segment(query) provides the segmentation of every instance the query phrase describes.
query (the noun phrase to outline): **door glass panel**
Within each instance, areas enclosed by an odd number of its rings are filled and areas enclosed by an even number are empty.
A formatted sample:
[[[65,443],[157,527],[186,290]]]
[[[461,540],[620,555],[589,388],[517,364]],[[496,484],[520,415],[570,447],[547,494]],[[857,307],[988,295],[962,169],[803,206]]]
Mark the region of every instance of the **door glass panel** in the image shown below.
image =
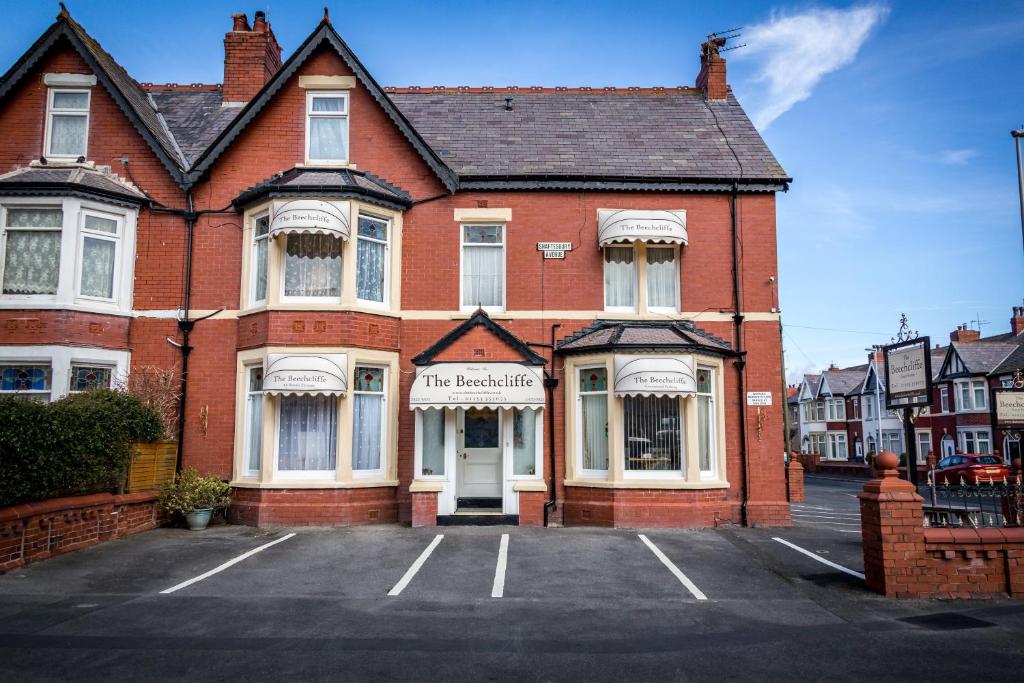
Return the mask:
[[[499,447],[498,412],[493,409],[470,408],[465,411],[464,442],[465,448],[495,448]]]

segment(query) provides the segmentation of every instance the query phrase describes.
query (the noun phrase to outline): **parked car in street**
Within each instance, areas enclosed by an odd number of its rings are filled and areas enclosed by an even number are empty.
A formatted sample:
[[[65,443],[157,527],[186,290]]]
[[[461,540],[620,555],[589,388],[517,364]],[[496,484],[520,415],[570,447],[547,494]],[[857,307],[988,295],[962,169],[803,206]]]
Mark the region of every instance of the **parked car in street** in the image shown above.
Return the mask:
[[[966,483],[975,484],[992,482],[1000,482],[1005,478],[1009,478],[1009,469],[997,456],[984,454],[956,454],[942,459],[938,462],[934,471],[935,480],[936,484],[961,484],[961,479]]]

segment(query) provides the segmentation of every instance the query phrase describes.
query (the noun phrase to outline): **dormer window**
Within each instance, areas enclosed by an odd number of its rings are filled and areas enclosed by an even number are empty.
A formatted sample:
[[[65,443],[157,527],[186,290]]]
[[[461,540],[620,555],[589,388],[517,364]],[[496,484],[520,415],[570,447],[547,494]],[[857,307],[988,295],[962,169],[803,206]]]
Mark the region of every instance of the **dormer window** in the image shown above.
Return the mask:
[[[45,156],[52,158],[62,158],[75,159],[86,156],[88,133],[90,97],[90,90],[50,88],[48,92]]]
[[[307,97],[306,147],[306,160],[310,163],[343,164],[348,162],[348,94],[339,92],[308,92]]]

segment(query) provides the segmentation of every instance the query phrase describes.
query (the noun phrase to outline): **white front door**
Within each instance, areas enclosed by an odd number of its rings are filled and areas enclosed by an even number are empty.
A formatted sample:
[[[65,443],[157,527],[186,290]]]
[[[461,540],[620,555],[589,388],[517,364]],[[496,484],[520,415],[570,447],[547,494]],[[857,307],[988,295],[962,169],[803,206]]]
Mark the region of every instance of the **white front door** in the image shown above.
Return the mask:
[[[945,435],[942,440],[942,449],[943,457],[948,457],[954,455],[955,451],[955,445],[954,441],[951,436]]]
[[[855,442],[855,455],[858,460],[863,458],[863,450],[862,443],[859,438]]]
[[[502,450],[501,445],[500,412],[496,409],[482,408],[458,409],[457,472],[457,483],[456,492],[457,498],[483,498],[502,499]]]

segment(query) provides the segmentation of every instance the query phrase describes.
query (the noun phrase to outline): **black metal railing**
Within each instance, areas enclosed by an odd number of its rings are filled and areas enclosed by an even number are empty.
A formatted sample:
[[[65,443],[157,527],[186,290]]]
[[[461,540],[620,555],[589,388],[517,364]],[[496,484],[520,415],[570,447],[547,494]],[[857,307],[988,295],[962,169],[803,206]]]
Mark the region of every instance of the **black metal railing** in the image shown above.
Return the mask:
[[[1012,527],[1024,526],[1024,483],[1019,472],[1001,480],[991,479],[968,484],[962,477],[958,483],[936,483],[933,469],[928,474],[927,485],[930,501],[924,505],[924,523],[925,527],[958,528]]]

